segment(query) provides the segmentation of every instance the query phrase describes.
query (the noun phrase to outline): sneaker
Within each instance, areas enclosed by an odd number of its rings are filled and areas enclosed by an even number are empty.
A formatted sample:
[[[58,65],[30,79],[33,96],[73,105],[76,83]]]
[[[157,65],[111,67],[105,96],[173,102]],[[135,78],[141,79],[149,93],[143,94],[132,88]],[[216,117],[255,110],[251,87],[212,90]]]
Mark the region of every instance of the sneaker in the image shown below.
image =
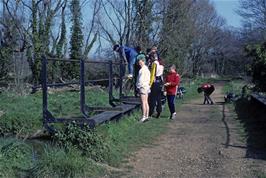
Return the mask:
[[[133,77],[133,75],[132,74],[128,74],[127,78],[132,79]]]
[[[139,121],[143,123],[149,120],[148,119],[147,117],[146,117],[141,117],[143,118]]]
[[[172,114],[172,119],[176,119],[176,112]]]
[[[156,118],[160,118],[160,114],[162,113],[157,113]]]

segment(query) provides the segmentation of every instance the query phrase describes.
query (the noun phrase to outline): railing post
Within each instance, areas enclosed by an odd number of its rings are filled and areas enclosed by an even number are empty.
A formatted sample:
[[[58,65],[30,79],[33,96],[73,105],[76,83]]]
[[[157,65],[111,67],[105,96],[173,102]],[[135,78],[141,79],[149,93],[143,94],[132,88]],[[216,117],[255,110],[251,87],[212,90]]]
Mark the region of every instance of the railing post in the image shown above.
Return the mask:
[[[80,110],[83,115],[87,117],[88,116],[85,110],[85,81],[84,77],[85,73],[85,69],[84,60],[82,59],[80,59]]]
[[[114,102],[113,104],[113,98],[114,100],[113,95],[113,64],[111,60],[109,62],[109,103],[111,106],[115,106]]]
[[[122,92],[123,79],[123,75],[124,71],[123,73],[124,64],[122,63],[120,63],[119,68],[120,68],[119,73],[120,71],[119,76],[119,97],[120,101],[123,95]]]
[[[47,95],[47,60],[44,54],[42,57],[42,61],[41,78],[42,91],[43,103],[43,125],[46,125],[47,119],[48,103],[47,98],[48,100]]]

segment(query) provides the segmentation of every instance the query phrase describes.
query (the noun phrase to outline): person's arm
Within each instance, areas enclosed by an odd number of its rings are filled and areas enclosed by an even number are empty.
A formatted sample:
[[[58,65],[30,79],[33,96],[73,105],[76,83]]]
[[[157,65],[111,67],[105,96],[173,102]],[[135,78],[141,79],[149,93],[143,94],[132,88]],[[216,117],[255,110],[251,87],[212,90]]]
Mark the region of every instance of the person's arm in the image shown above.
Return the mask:
[[[120,49],[120,54],[123,61],[123,62],[127,63],[127,60],[124,47],[122,45]]]
[[[157,63],[153,62],[150,74],[150,87],[152,85],[155,79],[156,65],[156,64]]]
[[[142,84],[142,80],[143,76],[141,69],[138,74],[137,87],[138,89],[141,88]]]
[[[150,80],[150,73],[148,69],[146,70],[142,70],[139,74],[139,81],[137,87],[138,88],[143,88],[149,84]]]
[[[176,75],[176,76],[173,81],[170,82],[170,86],[175,86],[179,85],[180,79],[179,75]]]

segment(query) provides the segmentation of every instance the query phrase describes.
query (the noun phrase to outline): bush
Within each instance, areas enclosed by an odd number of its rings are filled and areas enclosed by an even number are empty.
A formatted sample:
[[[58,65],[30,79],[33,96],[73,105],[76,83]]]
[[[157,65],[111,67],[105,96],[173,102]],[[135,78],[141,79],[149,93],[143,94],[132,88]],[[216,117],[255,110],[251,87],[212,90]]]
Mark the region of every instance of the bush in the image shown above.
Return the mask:
[[[107,160],[108,157],[109,147],[104,141],[104,140],[94,129],[90,129],[87,125],[83,125],[82,129],[78,124],[74,123],[72,123],[68,125],[64,131],[58,131],[55,135],[55,139],[58,143],[61,147],[62,146],[68,150],[70,148],[74,146],[80,149],[84,155],[85,155],[96,161],[102,161]]]
[[[266,75],[266,41],[265,43],[257,45],[252,46],[248,46],[246,47],[246,51],[248,55],[253,61],[251,67],[250,65],[250,70],[252,74],[253,81],[256,86],[256,89],[259,91],[266,91],[266,79],[265,81]]]

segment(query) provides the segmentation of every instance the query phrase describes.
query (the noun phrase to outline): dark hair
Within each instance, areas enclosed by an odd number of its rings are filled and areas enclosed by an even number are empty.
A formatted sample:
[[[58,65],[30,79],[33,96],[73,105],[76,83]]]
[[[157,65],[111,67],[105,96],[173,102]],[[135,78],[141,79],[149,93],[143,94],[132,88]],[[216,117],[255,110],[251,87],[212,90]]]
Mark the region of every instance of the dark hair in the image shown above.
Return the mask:
[[[161,58],[159,58],[158,61],[160,65],[164,66],[165,65],[163,59]]]
[[[136,46],[135,49],[137,53],[141,53],[142,49],[141,50],[141,46]]]
[[[113,46],[113,50],[116,51],[117,49],[118,47],[119,49],[120,45],[116,44]]]
[[[201,87],[198,87],[197,92],[200,93],[203,91]]]

